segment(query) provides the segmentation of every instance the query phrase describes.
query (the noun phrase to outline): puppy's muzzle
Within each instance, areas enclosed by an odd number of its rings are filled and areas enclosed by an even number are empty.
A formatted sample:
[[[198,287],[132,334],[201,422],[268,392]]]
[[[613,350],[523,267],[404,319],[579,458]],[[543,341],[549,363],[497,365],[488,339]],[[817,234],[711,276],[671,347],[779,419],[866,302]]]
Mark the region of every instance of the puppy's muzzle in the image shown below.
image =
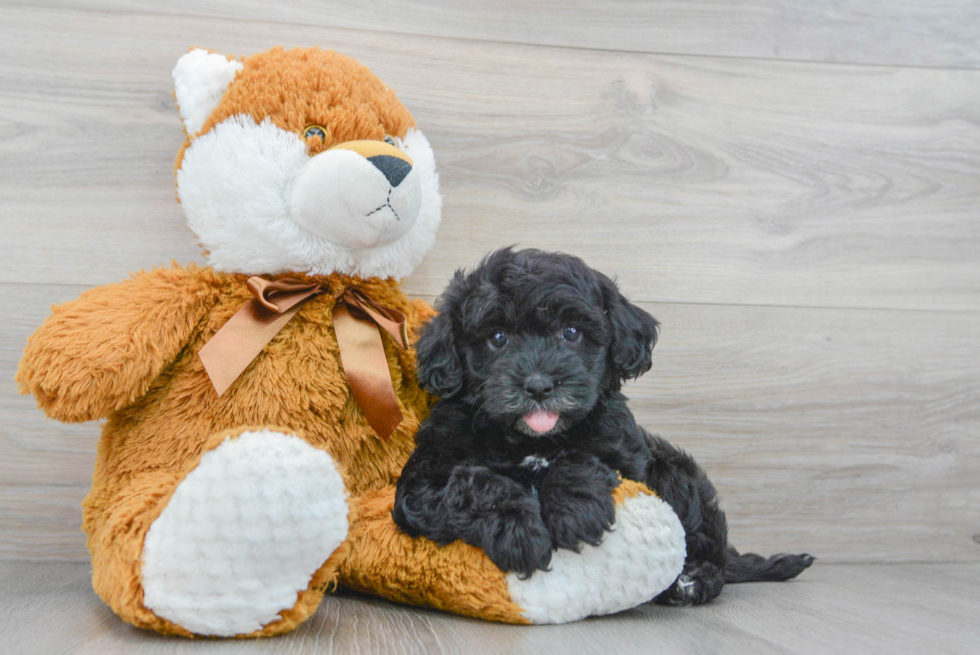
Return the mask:
[[[536,372],[527,377],[524,381],[523,386],[524,390],[535,400],[540,402],[548,398],[553,391],[555,386],[554,381],[551,377],[539,372]]]

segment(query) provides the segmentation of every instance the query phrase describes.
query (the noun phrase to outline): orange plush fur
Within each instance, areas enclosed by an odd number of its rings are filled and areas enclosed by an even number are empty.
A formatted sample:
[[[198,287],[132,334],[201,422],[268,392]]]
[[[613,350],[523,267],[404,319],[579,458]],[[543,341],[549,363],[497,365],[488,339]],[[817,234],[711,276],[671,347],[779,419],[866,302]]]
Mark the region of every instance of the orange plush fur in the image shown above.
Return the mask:
[[[250,116],[257,122],[267,118],[284,130],[300,133],[309,125],[320,125],[326,133],[325,141],[316,136],[306,140],[311,156],[335,144],[362,139],[382,139],[385,135],[402,136],[416,123],[394,93],[366,68],[354,60],[335,52],[315,48],[285,51],[279,47],[264,53],[245,59],[245,68],[235,77],[239,83],[230,88],[202,128],[202,134],[230,117],[242,114]],[[188,138],[181,147],[175,162],[175,169],[179,169],[186,149],[190,142]]]

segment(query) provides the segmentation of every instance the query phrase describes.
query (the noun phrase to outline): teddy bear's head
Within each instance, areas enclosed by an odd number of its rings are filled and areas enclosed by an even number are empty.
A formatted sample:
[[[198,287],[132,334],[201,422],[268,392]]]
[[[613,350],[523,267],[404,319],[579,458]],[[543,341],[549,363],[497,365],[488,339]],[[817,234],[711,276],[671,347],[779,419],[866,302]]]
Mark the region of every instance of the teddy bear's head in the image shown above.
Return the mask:
[[[209,263],[219,271],[250,274],[293,272],[322,275],[336,272],[365,277],[404,277],[418,264],[434,242],[441,215],[441,198],[432,150],[405,107],[387,87],[364,66],[338,53],[315,48],[290,50],[275,49],[239,60],[195,48],[180,58],[174,69],[175,95],[187,137],[176,164],[177,193],[189,224],[208,254]]]

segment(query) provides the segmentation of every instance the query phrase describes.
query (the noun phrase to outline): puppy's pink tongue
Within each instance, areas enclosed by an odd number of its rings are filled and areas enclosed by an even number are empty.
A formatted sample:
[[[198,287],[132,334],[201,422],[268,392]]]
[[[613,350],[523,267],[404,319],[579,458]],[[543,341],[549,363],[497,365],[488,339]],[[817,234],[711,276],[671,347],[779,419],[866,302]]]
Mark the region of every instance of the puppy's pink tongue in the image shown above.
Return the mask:
[[[550,412],[543,410],[537,410],[524,416],[524,420],[533,431],[540,433],[544,433],[553,429],[557,422],[559,417],[557,413]]]

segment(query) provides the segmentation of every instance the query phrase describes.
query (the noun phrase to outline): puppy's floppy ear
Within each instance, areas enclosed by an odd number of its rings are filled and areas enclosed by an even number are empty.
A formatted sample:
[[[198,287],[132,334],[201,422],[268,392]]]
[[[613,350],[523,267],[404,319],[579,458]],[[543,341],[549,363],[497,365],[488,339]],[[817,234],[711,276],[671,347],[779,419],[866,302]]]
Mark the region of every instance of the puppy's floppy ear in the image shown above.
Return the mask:
[[[620,378],[624,380],[638,377],[649,370],[652,364],[652,350],[658,338],[659,324],[654,317],[639,307],[629,302],[619,291],[615,283],[607,277],[601,275],[601,283],[606,316],[611,328],[612,336],[610,347],[610,356]]]
[[[452,320],[447,313],[440,313],[427,323],[416,346],[418,367],[417,376],[419,383],[422,388],[439,397],[451,397],[462,388],[463,378],[463,370],[456,351]]]
[[[463,385],[463,369],[458,355],[452,314],[454,308],[458,303],[455,297],[462,282],[462,274],[458,272],[437,304],[440,313],[433,318],[426,324],[416,345],[418,369],[417,378],[422,388],[439,397],[450,397],[459,392]]]

